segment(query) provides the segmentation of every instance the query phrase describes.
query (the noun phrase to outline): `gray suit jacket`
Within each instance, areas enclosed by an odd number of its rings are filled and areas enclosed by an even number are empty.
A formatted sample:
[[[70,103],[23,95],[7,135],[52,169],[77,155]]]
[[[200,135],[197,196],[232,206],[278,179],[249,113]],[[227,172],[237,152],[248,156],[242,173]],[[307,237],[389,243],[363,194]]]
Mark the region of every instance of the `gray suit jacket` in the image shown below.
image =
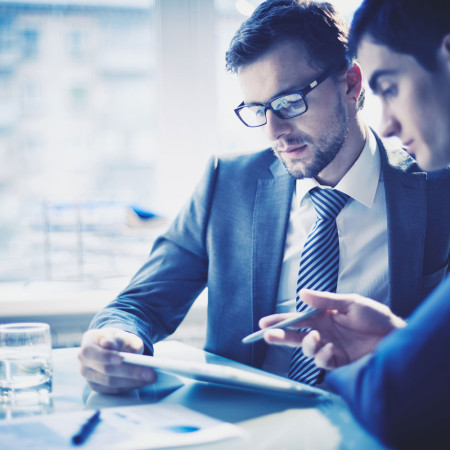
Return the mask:
[[[204,176],[190,200],[164,235],[157,239],[147,262],[134,277],[127,288],[107,307],[94,318],[91,327],[115,326],[139,335],[145,341],[146,353],[152,353],[152,344],[172,333],[180,323],[195,299],[204,288],[208,286],[208,321],[205,350],[258,367],[262,366],[267,348],[265,343],[250,345],[241,344],[242,337],[258,329],[259,318],[274,313],[289,216],[295,181],[269,149],[255,154],[211,159]],[[389,248],[389,297],[391,307],[398,315],[407,316],[444,277],[448,267],[450,239],[450,170],[430,175],[422,172],[406,152],[399,148],[387,150],[379,140],[381,163],[386,195]]]

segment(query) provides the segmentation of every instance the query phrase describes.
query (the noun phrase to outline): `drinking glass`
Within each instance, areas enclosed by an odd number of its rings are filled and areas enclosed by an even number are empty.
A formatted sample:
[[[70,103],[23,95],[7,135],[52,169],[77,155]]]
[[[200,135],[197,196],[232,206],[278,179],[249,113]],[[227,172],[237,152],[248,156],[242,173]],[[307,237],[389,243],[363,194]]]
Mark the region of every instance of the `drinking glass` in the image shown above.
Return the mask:
[[[0,404],[7,405],[31,405],[39,403],[49,403],[52,390],[53,373],[51,335],[49,325],[44,323],[13,323],[0,325]]]

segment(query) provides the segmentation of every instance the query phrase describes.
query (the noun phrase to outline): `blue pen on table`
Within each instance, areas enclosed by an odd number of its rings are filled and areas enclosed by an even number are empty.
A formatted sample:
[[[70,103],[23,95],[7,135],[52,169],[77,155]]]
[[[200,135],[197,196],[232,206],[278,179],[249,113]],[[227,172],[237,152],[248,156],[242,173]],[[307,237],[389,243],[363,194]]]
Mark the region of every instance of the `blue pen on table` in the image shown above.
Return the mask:
[[[303,320],[307,319],[316,315],[324,311],[319,309],[314,309],[303,313],[299,314],[293,317],[267,327],[251,334],[247,336],[242,339],[242,343],[246,344],[254,342],[263,339],[265,331],[269,329],[284,329],[289,327]]]
[[[97,410],[93,415],[89,417],[87,421],[83,424],[79,431],[72,437],[72,443],[76,445],[80,445],[84,443],[92,433],[101,420],[100,415],[100,410]]]

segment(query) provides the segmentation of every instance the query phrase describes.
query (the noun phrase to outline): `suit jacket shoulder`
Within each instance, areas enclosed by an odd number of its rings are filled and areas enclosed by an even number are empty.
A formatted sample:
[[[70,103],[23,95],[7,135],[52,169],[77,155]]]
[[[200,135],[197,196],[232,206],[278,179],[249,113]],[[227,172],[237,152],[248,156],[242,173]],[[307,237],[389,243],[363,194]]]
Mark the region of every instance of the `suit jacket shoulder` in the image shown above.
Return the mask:
[[[410,155],[399,146],[387,141],[383,141],[375,134],[379,145],[383,181],[385,186],[387,220],[388,224],[389,266],[389,297],[391,309],[397,314],[406,318],[439,283],[444,278],[448,268],[450,248],[450,169],[429,173],[424,172]]]

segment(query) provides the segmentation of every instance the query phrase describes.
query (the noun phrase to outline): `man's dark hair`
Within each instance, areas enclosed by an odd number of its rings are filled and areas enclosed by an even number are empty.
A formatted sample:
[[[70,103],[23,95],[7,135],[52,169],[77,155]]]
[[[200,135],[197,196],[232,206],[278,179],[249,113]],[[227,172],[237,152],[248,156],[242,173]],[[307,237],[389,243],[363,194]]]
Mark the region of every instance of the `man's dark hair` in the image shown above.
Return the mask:
[[[353,57],[357,56],[358,47],[363,37],[367,34],[374,43],[384,45],[396,52],[411,55],[426,69],[432,71],[436,69],[436,54],[444,36],[450,32],[450,0],[365,0],[355,13],[351,26],[349,48],[349,54]]]
[[[268,51],[274,44],[287,40],[296,40],[301,43],[309,56],[311,65],[320,69],[324,69],[334,67],[339,69],[347,66],[348,25],[335,10],[330,3],[305,0],[267,0],[256,8],[252,16],[243,23],[232,39],[226,55],[226,67],[228,71],[235,73],[241,68],[254,62]]]

